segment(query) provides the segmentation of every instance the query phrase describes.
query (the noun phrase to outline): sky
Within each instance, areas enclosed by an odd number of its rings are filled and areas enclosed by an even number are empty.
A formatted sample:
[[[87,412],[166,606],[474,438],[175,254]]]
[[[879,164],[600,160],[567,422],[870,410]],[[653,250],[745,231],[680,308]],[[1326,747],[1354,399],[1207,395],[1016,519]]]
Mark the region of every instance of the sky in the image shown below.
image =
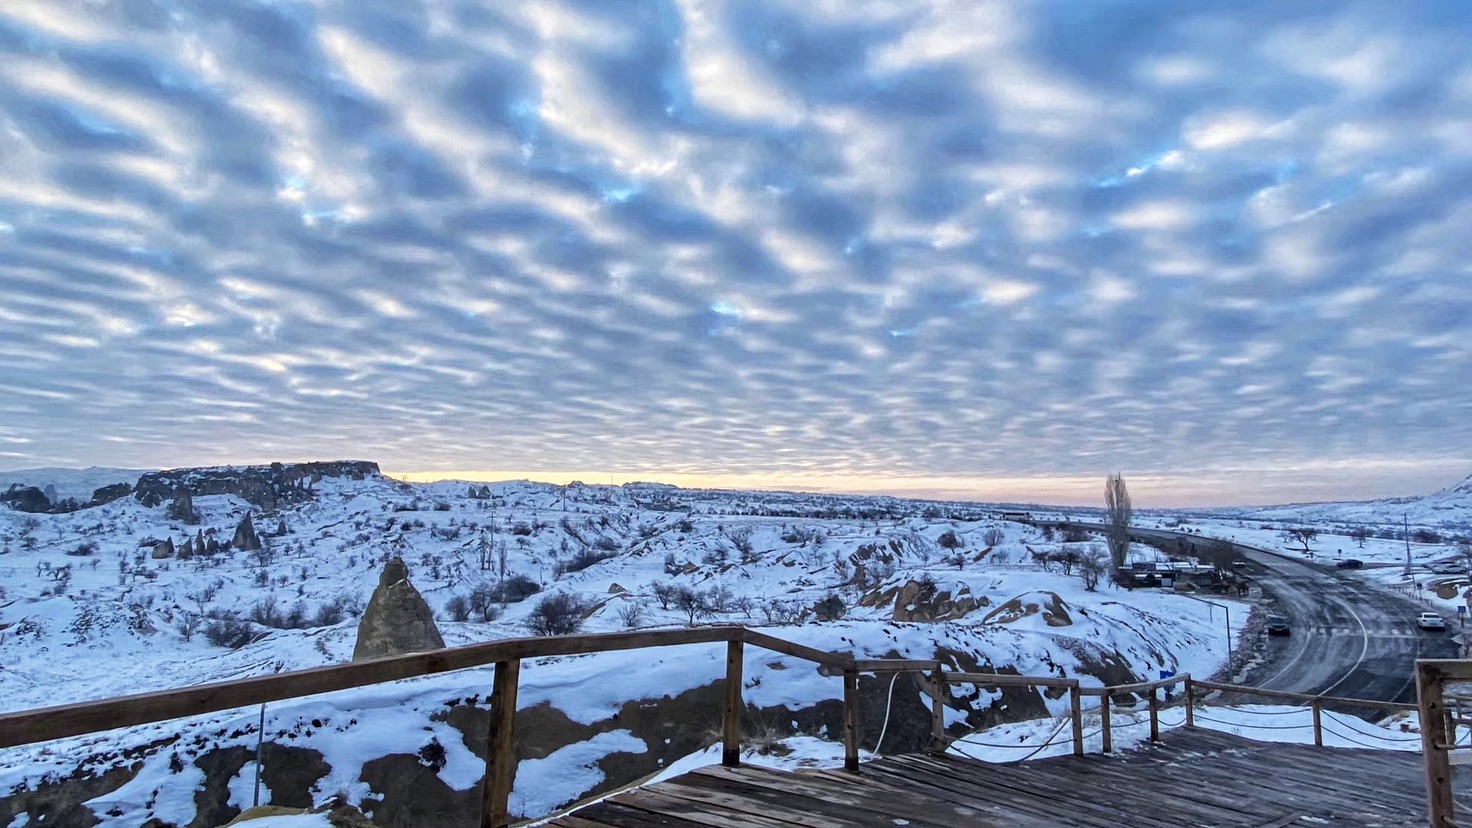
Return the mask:
[[[1472,21],[1467,2],[900,0],[577,0],[6,0],[0,7],[0,467],[112,465],[134,468],[358,457],[403,474],[696,483],[1100,504],[1105,474],[1123,472],[1139,506],[1303,501],[1427,493],[1472,474]]]

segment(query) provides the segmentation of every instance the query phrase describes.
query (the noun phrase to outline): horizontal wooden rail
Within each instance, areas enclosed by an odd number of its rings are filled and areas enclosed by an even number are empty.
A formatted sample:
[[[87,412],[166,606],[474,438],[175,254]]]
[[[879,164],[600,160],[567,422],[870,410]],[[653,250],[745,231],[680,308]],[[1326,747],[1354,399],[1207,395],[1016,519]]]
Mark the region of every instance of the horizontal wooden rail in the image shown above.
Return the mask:
[[[747,628],[730,628],[739,631],[739,639],[749,644],[783,654],[811,661],[833,667],[848,669],[855,660],[847,654],[830,652],[798,644]]]
[[[941,669],[941,662],[932,660],[897,659],[856,659],[853,663],[853,668],[859,672],[895,672],[908,671],[927,672]]]
[[[10,713],[0,714],[0,748],[156,722],[393,681],[539,657],[735,641],[742,641],[781,653],[843,668],[853,661],[848,656],[810,648],[737,626],[711,626],[683,629],[505,639],[452,648],[340,664],[276,674]]]
[[[1001,686],[1047,687],[1069,689],[1078,687],[1080,682],[1076,679],[1059,678],[1054,676],[1038,677],[1009,674],[966,672],[942,672],[941,677],[946,683],[971,684],[981,684]]]
[[[1125,685],[1094,688],[1081,688],[1081,692],[1086,695],[1105,696],[1130,693],[1134,694],[1149,693],[1161,688],[1169,687],[1186,681],[1189,675],[1180,675],[1162,679]],[[1203,682],[1196,682],[1197,687]]]

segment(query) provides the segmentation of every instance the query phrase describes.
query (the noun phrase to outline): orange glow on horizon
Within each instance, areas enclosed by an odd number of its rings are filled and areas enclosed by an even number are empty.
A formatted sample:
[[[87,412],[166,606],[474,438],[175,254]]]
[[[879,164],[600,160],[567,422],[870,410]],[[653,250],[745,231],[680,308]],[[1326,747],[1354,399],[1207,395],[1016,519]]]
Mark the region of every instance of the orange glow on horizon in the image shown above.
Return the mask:
[[[756,490],[892,496],[905,498],[996,503],[1032,503],[1065,506],[1103,506],[1103,476],[1009,477],[990,478],[954,476],[887,476],[772,474],[656,474],[581,471],[575,472],[494,470],[453,470],[447,471],[385,472],[388,476],[410,482],[432,482],[450,480],[487,483],[515,480],[525,480],[560,485],[576,481],[586,484],[619,485],[631,482],[663,483],[689,489]],[[1165,478],[1126,477],[1139,508],[1142,494],[1175,490]],[[1208,498],[1207,492],[1193,492]],[[1186,505],[1178,499],[1173,505]]]

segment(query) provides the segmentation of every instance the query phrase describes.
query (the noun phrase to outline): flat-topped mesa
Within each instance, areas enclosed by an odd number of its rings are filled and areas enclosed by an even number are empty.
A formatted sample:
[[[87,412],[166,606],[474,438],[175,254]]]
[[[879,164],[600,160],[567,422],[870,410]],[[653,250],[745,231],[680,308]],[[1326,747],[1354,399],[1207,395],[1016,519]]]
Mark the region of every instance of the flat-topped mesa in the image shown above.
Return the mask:
[[[378,464],[368,461],[328,461],[299,463],[275,463],[255,466],[184,468],[148,473],[139,478],[134,490],[135,497],[146,506],[155,506],[174,500],[182,489],[192,497],[233,494],[262,509],[268,510],[312,499],[311,485],[325,478],[333,477],[359,480],[380,475]]]

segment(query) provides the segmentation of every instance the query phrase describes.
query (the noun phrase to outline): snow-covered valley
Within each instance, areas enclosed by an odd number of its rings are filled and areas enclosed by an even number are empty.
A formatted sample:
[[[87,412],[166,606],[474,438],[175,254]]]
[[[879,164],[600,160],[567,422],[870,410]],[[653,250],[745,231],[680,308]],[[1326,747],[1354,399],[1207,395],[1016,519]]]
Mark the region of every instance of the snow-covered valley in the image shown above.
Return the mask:
[[[358,479],[326,474],[273,494],[203,494],[146,504],[130,494],[99,506],[53,514],[0,509],[0,705],[12,711],[332,664],[352,658],[360,614],[387,561],[398,556],[434,613],[446,646],[533,634],[545,596],[566,596],[582,633],[720,623],[761,627],[783,639],[863,657],[938,658],[957,669],[1075,677],[1091,687],[1153,677],[1163,670],[1210,676],[1225,662],[1227,643],[1211,606],[1163,591],[1092,585],[1058,558],[1095,554],[1096,540],[1067,541],[982,505],[827,495],[684,490],[660,485],[407,484],[370,473]],[[0,781],[0,825],[21,825],[44,811],[121,826],[218,826],[254,800],[258,746],[264,802],[306,807],[340,794],[384,824],[404,824],[478,804],[492,669],[482,668],[267,705],[263,740],[258,707],[7,750]],[[717,741],[725,648],[698,646],[537,659],[522,666],[519,702],[520,762],[512,808],[530,817],[666,769]],[[750,744],[784,749],[838,738],[841,682],[801,660],[748,648],[744,673]],[[928,700],[910,676],[896,682],[865,676],[865,749],[895,752],[928,735]],[[947,703],[952,733],[1060,714],[1068,701],[1031,690],[957,687]],[[1134,559],[1160,558],[1155,549],[1135,545]]]

